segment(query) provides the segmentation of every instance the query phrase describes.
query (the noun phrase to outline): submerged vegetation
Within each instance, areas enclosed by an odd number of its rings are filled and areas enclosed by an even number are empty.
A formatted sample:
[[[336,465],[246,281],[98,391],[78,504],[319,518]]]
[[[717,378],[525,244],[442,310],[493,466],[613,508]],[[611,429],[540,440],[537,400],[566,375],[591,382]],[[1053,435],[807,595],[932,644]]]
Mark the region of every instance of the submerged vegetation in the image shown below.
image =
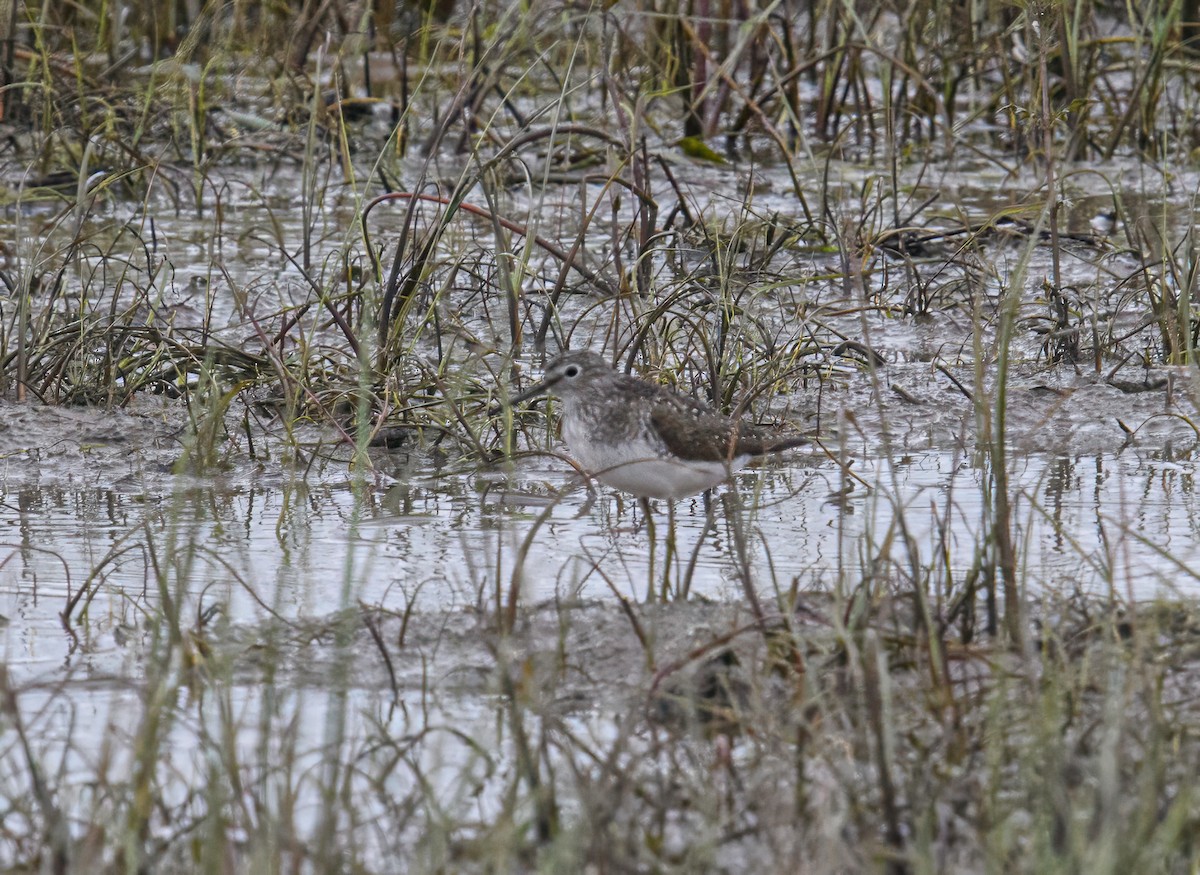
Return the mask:
[[[1200,62],[1196,4],[715,2],[517,3],[78,1],[0,4],[0,177],[7,237],[0,241],[0,395],[9,403],[140,411],[152,396],[182,421],[162,529],[136,528],[92,568],[69,568],[61,616],[66,670],[33,678],[7,663],[0,672],[0,869],[56,872],[422,871],[773,872],[811,872],[1195,872],[1199,855],[1196,568],[1155,543],[1180,590],[1146,602],[1119,543],[1154,533],[1097,519],[1105,551],[1081,553],[1074,587],[1044,576],[1026,551],[1021,513],[1058,517],[1014,481],[1015,458],[1029,450],[1110,452],[1148,442],[1173,461],[1195,450],[1194,378],[1200,342],[1195,211]],[[179,510],[202,480],[248,459],[306,475],[323,464],[349,471],[357,507],[369,502],[395,447],[462,472],[509,472],[554,450],[553,416],[504,404],[560,348],[585,348],[758,420],[785,420],[809,434],[836,471],[830,502],[886,507],[890,523],[840,548],[836,574],[820,580],[774,563],[757,494],[736,483],[710,499],[703,532],[726,547],[738,604],[688,598],[696,554],[670,554],[629,594],[597,559],[588,573],[613,591],[604,603],[579,602],[565,570],[550,603],[527,600],[528,551],[562,505],[533,487],[492,521],[520,545],[512,558],[466,557],[478,595],[468,611],[417,607],[427,570],[394,568],[404,599],[361,604],[349,562],[339,602],[298,617],[240,578],[261,623],[233,616],[196,571],[222,564]],[[137,629],[139,659],[109,683],[126,722],[97,740],[76,720],[77,662],[106,626]],[[971,544],[950,533],[959,495],[909,501],[893,477],[908,454],[933,446],[979,470]],[[1110,416],[1106,432],[1082,450],[1062,413],[1081,386],[1154,400],[1139,421]],[[862,454],[889,460],[874,481],[853,460]],[[923,391],[897,375],[905,362],[922,368]]]

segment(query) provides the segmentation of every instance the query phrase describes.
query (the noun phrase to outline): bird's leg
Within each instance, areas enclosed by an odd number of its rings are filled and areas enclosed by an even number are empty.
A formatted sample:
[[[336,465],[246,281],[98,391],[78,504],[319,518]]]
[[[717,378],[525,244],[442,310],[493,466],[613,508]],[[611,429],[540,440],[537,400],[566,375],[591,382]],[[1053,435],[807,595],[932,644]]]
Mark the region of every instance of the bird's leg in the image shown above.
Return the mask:
[[[707,536],[716,532],[716,512],[711,489],[703,492],[703,500],[705,508],[705,523],[688,560],[687,566],[679,586],[679,595],[682,600],[686,600],[690,595],[690,589],[701,548]]]
[[[734,484],[722,496],[728,530],[731,550],[736,564],[736,573],[742,586],[746,601],[752,614],[762,630],[767,630],[766,618],[757,594],[749,556],[750,550],[745,526],[746,522],[740,496]]]
[[[647,603],[652,603],[654,595],[656,533],[648,497],[640,496],[638,500],[644,516],[649,544],[649,558],[647,584]]]
[[[668,528],[665,540],[664,558],[661,597],[662,602],[666,603],[671,591],[671,567],[675,560],[676,546],[676,533],[675,500],[669,498],[667,502],[668,510]]]

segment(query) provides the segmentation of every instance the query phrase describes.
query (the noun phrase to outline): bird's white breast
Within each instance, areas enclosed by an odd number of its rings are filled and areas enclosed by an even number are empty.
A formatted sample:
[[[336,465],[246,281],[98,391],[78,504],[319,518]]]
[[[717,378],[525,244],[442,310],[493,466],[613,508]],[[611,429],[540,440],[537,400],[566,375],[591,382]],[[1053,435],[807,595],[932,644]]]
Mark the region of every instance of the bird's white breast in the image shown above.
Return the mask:
[[[646,429],[624,435],[618,440],[598,439],[597,435],[610,431],[589,421],[568,403],[563,410],[562,435],[571,455],[588,474],[605,484],[638,496],[665,499],[675,499],[700,492],[721,482],[746,464],[750,457],[746,455],[737,456],[729,462],[685,460],[672,456],[661,442]]]

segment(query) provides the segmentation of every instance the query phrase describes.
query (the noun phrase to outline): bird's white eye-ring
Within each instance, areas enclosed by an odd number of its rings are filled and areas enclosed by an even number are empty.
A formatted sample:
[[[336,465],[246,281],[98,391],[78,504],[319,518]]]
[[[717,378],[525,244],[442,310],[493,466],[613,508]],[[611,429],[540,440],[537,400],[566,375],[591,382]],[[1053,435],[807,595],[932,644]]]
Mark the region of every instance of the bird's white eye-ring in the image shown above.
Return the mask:
[[[572,379],[578,376],[581,372],[581,368],[577,365],[571,364],[564,369],[563,373],[566,378]]]

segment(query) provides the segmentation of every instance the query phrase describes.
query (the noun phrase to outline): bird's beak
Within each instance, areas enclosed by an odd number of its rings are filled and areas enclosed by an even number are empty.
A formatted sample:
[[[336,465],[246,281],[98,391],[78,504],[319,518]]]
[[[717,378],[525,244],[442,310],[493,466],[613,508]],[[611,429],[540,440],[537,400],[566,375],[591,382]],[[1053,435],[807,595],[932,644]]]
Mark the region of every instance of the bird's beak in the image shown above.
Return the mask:
[[[521,403],[539,395],[547,391],[553,383],[549,381],[542,381],[511,397],[506,400],[493,404],[489,411],[489,415],[497,415],[507,408],[511,408]]]
[[[508,403],[511,405],[516,405],[544,393],[551,387],[552,383],[548,381],[542,381],[511,397]]]

